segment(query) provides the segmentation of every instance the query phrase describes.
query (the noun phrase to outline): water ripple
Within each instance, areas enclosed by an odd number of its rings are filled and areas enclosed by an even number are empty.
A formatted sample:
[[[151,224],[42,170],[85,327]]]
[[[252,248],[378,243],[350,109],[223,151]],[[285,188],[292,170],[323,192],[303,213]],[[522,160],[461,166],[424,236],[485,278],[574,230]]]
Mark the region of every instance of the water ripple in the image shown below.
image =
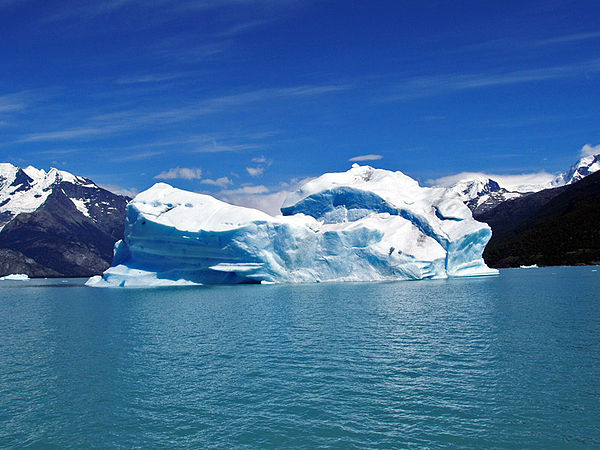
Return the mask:
[[[57,287],[52,281],[2,285],[0,293],[0,447],[301,447],[379,448],[384,447],[600,447],[600,276],[587,268],[554,268],[531,271],[507,270],[495,278],[399,283],[216,287],[149,290],[104,290],[83,288],[77,280]]]

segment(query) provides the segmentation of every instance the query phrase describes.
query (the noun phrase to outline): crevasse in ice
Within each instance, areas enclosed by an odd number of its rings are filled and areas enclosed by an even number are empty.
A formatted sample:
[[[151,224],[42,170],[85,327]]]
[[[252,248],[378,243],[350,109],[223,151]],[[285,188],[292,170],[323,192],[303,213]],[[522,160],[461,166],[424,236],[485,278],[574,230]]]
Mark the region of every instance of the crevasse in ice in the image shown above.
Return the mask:
[[[209,196],[185,191],[160,183],[139,194],[128,206],[125,239],[116,244],[113,265],[100,277],[93,277],[87,284],[99,286],[146,286],[178,284],[397,280],[487,275],[498,273],[485,265],[481,255],[492,234],[488,226],[473,219],[470,211],[455,194],[444,188],[425,188],[403,173],[354,165],[348,172],[325,174],[304,184],[286,200],[280,216],[273,217],[258,210],[231,205]]]

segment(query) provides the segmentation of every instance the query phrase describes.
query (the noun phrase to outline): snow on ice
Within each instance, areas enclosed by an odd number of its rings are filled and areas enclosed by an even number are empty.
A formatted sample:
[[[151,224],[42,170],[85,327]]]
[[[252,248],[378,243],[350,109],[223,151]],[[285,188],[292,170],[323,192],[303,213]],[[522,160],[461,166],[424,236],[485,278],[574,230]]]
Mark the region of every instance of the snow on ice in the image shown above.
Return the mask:
[[[398,280],[489,275],[498,273],[485,265],[481,255],[492,234],[488,226],[473,219],[470,211],[456,194],[444,188],[424,188],[405,174],[355,164],[348,172],[328,173],[305,184],[287,199],[280,215],[274,217],[258,210],[231,205],[206,195],[179,190],[161,182],[138,195],[128,206],[125,239],[116,244],[113,265],[101,276],[91,278],[87,285],[137,287],[215,283],[269,283]]]

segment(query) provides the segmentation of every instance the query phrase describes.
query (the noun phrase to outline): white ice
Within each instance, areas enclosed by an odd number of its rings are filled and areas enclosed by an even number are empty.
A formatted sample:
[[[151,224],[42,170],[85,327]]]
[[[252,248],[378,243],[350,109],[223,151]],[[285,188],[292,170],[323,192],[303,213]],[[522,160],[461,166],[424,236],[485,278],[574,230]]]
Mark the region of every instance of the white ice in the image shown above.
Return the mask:
[[[470,211],[454,193],[442,188],[422,188],[416,181],[401,173],[355,165],[348,172],[326,174],[305,184],[286,200],[281,215],[273,217],[258,210],[231,205],[209,196],[185,191],[160,183],[141,193],[128,205],[125,238],[116,245],[113,265],[101,277],[90,280],[89,284],[97,286],[149,286],[167,283],[245,283],[355,281],[395,280],[488,275],[498,273],[485,265],[481,255],[491,235],[490,227],[474,220]]]
[[[29,276],[26,274],[10,274],[0,278],[0,280],[23,281],[28,280]]]

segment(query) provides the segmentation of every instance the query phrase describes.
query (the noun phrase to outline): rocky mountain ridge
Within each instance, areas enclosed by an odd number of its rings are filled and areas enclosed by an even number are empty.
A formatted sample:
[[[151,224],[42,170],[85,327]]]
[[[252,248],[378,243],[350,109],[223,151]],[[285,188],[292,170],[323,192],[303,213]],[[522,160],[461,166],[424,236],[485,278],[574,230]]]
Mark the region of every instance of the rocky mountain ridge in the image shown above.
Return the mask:
[[[552,180],[543,184],[533,184],[517,188],[510,186],[503,186],[500,182],[485,176],[479,175],[463,179],[450,186],[449,189],[457,194],[461,199],[471,210],[475,218],[477,219],[503,202],[525,196],[534,192],[573,184],[600,170],[600,154],[582,157],[565,172],[558,175]]]
[[[112,260],[112,251],[114,243],[123,236],[125,211],[129,198],[115,194],[97,185],[92,181],[55,168],[45,171],[30,166],[24,169],[5,163],[0,165],[0,254],[2,258],[0,265],[0,276],[12,273],[24,273],[36,277],[61,276],[89,276],[105,269]]]

